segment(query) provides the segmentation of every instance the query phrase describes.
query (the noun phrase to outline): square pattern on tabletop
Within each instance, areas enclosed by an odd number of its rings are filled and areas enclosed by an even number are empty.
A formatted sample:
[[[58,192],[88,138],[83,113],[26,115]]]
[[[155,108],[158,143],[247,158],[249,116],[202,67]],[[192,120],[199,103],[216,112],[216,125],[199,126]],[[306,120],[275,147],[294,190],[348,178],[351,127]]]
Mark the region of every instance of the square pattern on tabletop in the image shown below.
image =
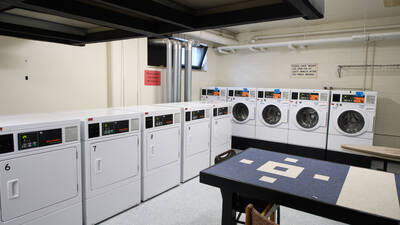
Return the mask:
[[[297,166],[281,163],[273,161],[269,161],[264,164],[256,170],[261,171],[274,174],[291,178],[295,178],[294,179],[298,177],[304,169],[305,168]],[[282,170],[285,169],[287,170]]]

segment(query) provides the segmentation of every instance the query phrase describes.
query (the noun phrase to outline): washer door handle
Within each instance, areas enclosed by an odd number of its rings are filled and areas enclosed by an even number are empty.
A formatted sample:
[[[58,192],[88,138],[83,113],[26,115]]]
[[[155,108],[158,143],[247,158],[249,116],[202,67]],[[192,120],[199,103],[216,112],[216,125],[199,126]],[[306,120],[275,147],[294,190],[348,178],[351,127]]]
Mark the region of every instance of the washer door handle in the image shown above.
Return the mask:
[[[96,167],[96,174],[98,174],[102,173],[102,171],[103,163],[101,158],[97,158],[99,159],[96,159],[95,163]]]
[[[8,195],[8,199],[15,199],[19,197],[19,179],[15,179],[8,181],[7,184]]]

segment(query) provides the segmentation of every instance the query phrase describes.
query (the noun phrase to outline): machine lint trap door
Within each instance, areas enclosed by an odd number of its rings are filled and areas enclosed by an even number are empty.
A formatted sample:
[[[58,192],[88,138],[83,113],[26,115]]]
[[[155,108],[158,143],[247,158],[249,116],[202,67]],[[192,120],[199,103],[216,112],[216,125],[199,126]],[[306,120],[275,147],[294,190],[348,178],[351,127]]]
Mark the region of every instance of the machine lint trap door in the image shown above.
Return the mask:
[[[193,123],[186,126],[185,129],[186,142],[184,151],[185,157],[189,157],[198,153],[208,150],[210,145],[210,127],[209,120],[204,120],[204,121]]]
[[[78,194],[78,166],[77,151],[76,147],[61,149],[42,153],[8,159],[0,162],[1,202],[1,218],[3,222],[25,215],[37,210],[59,203],[77,196]]]
[[[157,131],[151,132],[146,134],[146,148],[144,153],[146,162],[146,171],[150,171],[161,167],[168,164],[178,161],[180,156],[180,131],[179,127],[174,127],[166,129],[161,129]]]
[[[213,141],[213,145],[216,146],[224,144],[227,142],[230,142],[232,126],[231,118],[229,117],[224,117],[220,118],[214,118],[213,123],[213,131],[212,129],[213,135],[212,133]]]
[[[100,189],[104,187],[139,175],[139,135],[134,135],[132,136],[125,136],[116,138],[112,138],[93,143],[90,145],[91,157],[91,180],[92,190]]]

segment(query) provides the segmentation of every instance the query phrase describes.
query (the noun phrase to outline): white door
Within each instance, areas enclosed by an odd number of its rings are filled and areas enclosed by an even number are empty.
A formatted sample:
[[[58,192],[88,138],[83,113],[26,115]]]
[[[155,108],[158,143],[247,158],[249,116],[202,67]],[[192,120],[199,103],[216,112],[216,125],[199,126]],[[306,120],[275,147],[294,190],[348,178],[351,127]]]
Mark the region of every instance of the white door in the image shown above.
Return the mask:
[[[96,142],[90,145],[91,157],[91,180],[92,190],[98,189],[127,179],[138,175],[139,167],[138,169],[139,157],[139,143],[138,145],[139,137],[136,135],[132,136],[128,136]]]
[[[215,119],[213,122],[213,132],[212,136],[213,140],[213,146],[217,146],[222,145],[230,141],[232,133],[232,125],[231,118],[229,117],[224,117],[226,118]]]
[[[1,217],[2,221],[7,221],[12,219],[72,198],[78,195],[78,173],[77,150],[75,146],[70,148],[47,152],[5,160],[0,162],[1,200]]]
[[[209,120],[205,122],[196,123],[189,125],[185,126],[186,144],[185,153],[185,157],[189,157],[189,156],[197,154],[197,153],[205,151],[209,149],[210,139],[210,127]]]
[[[173,127],[175,128],[163,129],[146,134],[146,141],[147,146],[145,150],[146,151],[147,159],[146,157],[147,166],[146,170],[149,171],[163,166],[179,160],[180,148],[180,136],[179,127]]]

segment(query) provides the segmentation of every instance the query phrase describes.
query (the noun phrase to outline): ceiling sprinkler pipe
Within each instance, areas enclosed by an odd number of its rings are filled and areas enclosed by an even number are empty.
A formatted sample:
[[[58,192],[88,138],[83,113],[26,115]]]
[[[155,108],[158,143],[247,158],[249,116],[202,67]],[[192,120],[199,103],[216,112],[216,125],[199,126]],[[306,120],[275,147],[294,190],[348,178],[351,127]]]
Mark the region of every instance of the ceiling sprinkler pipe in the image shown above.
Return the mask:
[[[225,46],[217,48],[218,52],[224,54],[228,54],[232,51],[241,49],[258,48],[286,47],[293,46],[304,46],[321,44],[336,43],[353,42],[371,40],[393,40],[400,39],[400,32],[394,32],[390,33],[381,33],[365,35],[356,35],[352,36],[344,37],[329,38],[319,39],[299,40],[295,41],[277,42],[269,43],[249,44],[243,45]]]

